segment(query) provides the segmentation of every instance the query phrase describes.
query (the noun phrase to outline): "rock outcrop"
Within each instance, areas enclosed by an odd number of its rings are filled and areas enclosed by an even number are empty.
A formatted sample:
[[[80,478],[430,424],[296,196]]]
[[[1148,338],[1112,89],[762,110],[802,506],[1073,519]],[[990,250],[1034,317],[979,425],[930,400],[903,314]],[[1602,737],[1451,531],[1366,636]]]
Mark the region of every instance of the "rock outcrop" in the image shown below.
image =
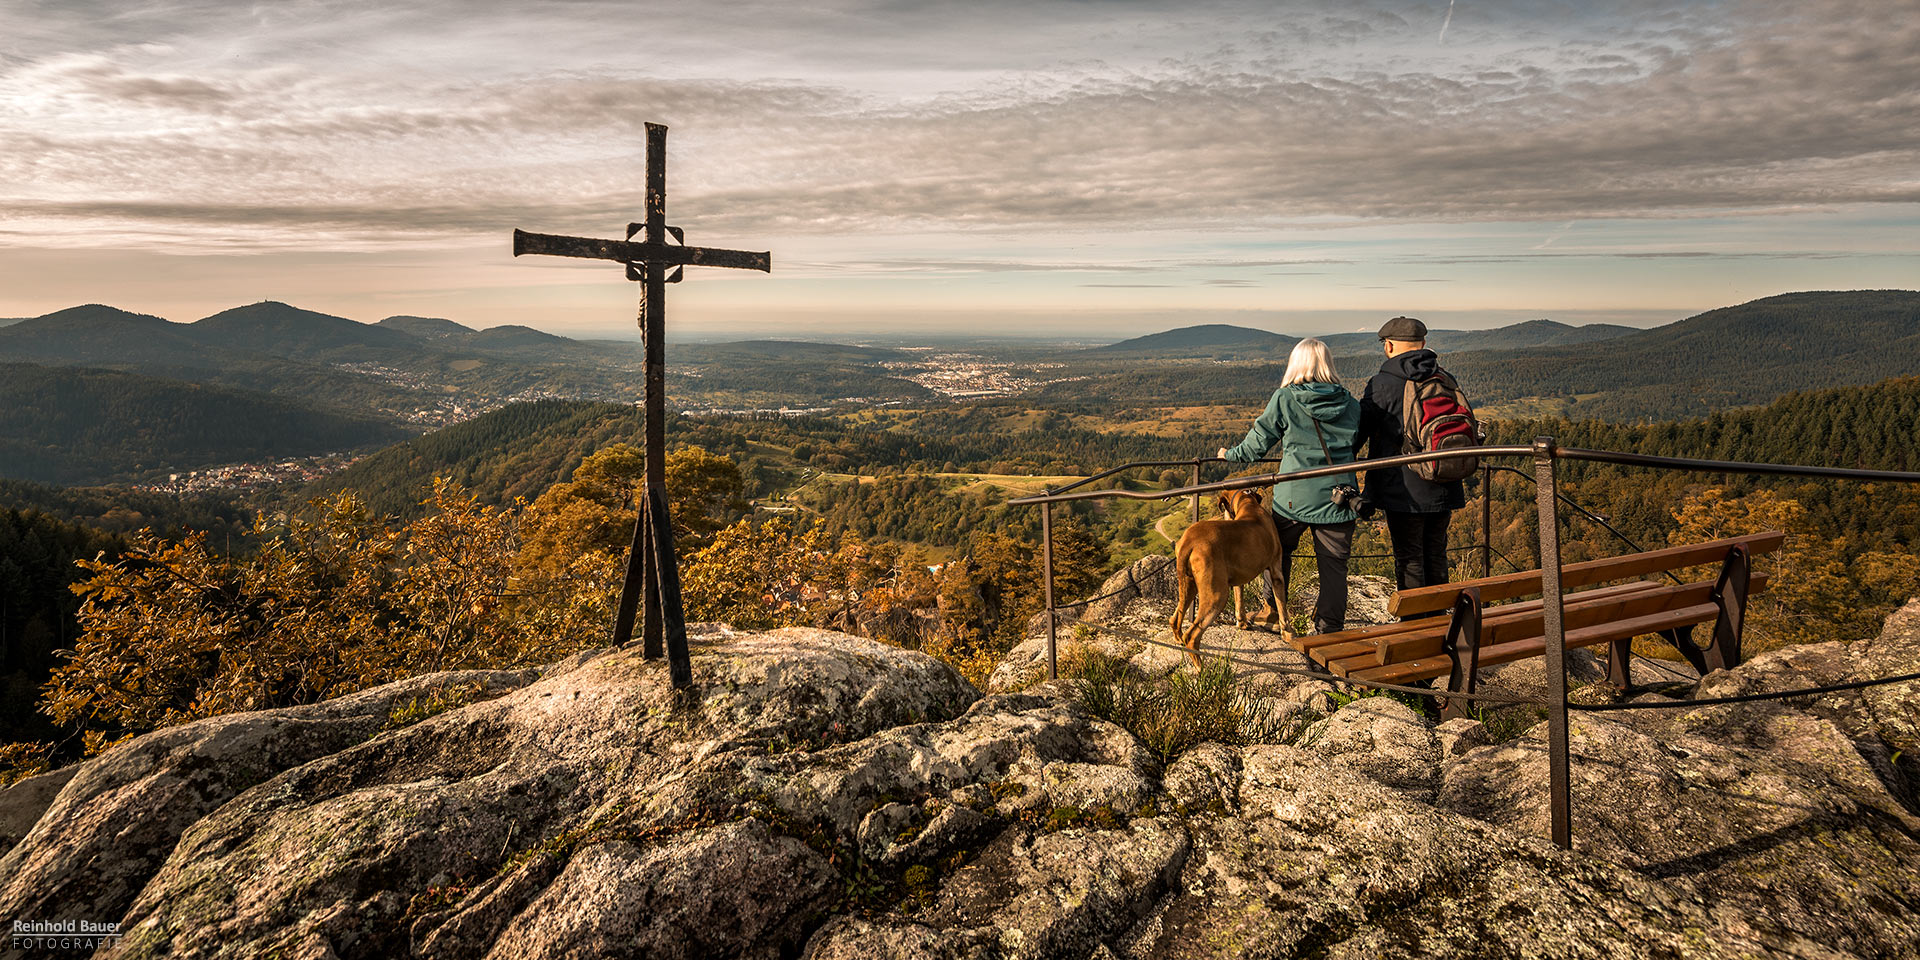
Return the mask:
[[[1109,576],[1090,604],[1065,607],[1059,611],[1056,645],[1061,652],[1077,645],[1128,661],[1145,676],[1157,676],[1176,670],[1189,661],[1183,652],[1160,645],[1172,641],[1169,621],[1178,596],[1173,557],[1156,555],[1143,558]],[[1230,605],[1201,641],[1204,649],[1286,669],[1321,669],[1259,624],[1249,631],[1236,628]],[[1046,677],[1045,613],[1035,615],[1027,625],[1027,637],[1004,656],[988,680],[989,692],[1021,689]],[[1391,583],[1382,577],[1356,576],[1349,579],[1349,627],[1391,622],[1386,603],[1394,591]],[[1277,695],[1286,696],[1304,686],[1298,698],[1331,687],[1295,676],[1261,672],[1240,661],[1235,670],[1258,678]],[[1310,611],[1318,593],[1312,583],[1299,586],[1289,613],[1300,615]],[[1265,608],[1256,602],[1249,608],[1257,615]]]
[[[125,922],[119,957],[617,957],[992,958],[1760,956],[1920,958],[1920,820],[1888,784],[1892,748],[1877,762],[1862,745],[1896,743],[1908,703],[1760,704],[1578,716],[1573,724],[1575,849],[1548,844],[1543,729],[1499,743],[1472,720],[1432,727],[1417,711],[1378,696],[1348,702],[1286,743],[1197,746],[1163,767],[1132,733],[1082,710],[1071,682],[981,696],[944,664],[917,653],[818,629],[706,634],[696,640],[693,689],[674,692],[663,665],[628,649],[581,656],[543,672],[427,676],[313,707],[219,718],[148,734],[79,765],[49,802],[0,791],[0,812],[46,809],[0,864],[0,914]],[[1914,653],[1914,605],[1870,648],[1887,663]],[[1784,656],[1707,678],[1716,691],[1774,682]],[[415,722],[408,706],[429,695],[448,709]]]

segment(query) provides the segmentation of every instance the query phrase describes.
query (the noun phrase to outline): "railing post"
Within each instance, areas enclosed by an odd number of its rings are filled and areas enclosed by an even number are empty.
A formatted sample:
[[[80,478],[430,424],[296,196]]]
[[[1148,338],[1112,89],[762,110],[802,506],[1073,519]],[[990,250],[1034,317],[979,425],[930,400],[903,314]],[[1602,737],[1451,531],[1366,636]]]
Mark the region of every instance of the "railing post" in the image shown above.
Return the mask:
[[[1492,548],[1491,543],[1491,487],[1493,472],[1492,466],[1489,464],[1482,467],[1481,547],[1482,563],[1482,578],[1491,577]]]
[[[1200,518],[1200,494],[1193,494],[1190,499],[1190,522],[1197,523]],[[1192,465],[1192,478],[1191,485],[1198,486],[1201,482],[1201,461],[1197,458]]]
[[[1542,611],[1545,646],[1544,653],[1548,708],[1548,736],[1552,841],[1563,849],[1571,849],[1571,830],[1567,692],[1564,658],[1564,628],[1555,462],[1557,453],[1553,437],[1538,437],[1533,446],[1537,490],[1536,501],[1539,529]]]
[[[1054,593],[1053,543],[1051,529],[1052,502],[1042,503],[1041,521],[1043,544],[1043,576],[1046,625],[1046,643],[1047,675],[1049,680],[1058,679],[1057,649],[1057,620]],[[1051,494],[1051,489],[1047,488],[1046,493]]]

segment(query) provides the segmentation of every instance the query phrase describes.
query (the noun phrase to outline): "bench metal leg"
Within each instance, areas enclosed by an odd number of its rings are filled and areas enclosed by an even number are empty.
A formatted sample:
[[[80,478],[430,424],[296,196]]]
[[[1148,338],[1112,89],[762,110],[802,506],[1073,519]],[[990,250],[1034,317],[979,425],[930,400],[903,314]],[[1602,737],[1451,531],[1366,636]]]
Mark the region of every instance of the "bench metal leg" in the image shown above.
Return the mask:
[[[1735,545],[1729,552],[1713,595],[1714,601],[1720,608],[1720,614],[1715,624],[1711,645],[1705,652],[1708,666],[1712,669],[1730,669],[1742,663],[1742,646],[1745,608],[1750,589],[1751,571],[1751,556],[1745,545]]]
[[[1625,695],[1632,690],[1631,662],[1632,652],[1632,638],[1623,638],[1611,641],[1609,649],[1609,682],[1618,695]]]
[[[1467,588],[1460,591],[1451,611],[1449,627],[1442,641],[1442,649],[1451,661],[1451,669],[1446,688],[1446,692],[1470,694],[1476,691],[1478,658],[1482,628],[1482,612],[1479,589]],[[1454,697],[1443,697],[1442,719],[1470,716],[1470,700]]]
[[[1721,610],[1708,643],[1704,646],[1694,640],[1694,628],[1688,627],[1662,632],[1662,636],[1678,649],[1701,676],[1716,670],[1730,669],[1742,662],[1742,644],[1745,609],[1751,582],[1751,553],[1744,544],[1737,544],[1729,549],[1711,599]]]

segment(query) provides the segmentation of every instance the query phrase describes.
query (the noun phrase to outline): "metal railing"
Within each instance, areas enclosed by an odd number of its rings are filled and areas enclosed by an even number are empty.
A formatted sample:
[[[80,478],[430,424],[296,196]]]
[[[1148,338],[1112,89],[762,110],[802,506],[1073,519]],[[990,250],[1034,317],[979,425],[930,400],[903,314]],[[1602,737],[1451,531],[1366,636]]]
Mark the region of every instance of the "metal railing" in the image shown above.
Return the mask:
[[[1561,504],[1570,501],[1558,491],[1558,462],[1563,460],[1704,473],[1762,475],[1920,484],[1920,472],[1910,472],[1721,461],[1560,447],[1552,437],[1537,437],[1531,445],[1494,445],[1395,456],[1280,473],[1241,477],[1210,483],[1199,483],[1200,464],[1218,458],[1130,463],[1040,494],[1008,500],[1008,505],[1041,507],[1048,677],[1058,678],[1057,609],[1054,601],[1051,515],[1055,503],[1118,498],[1140,500],[1193,497],[1193,516],[1197,521],[1199,496],[1417,463],[1461,459],[1529,458],[1532,462],[1539,538],[1548,738],[1552,840],[1563,849],[1571,849],[1571,824],[1566,653],[1559,525]],[[1193,465],[1194,484],[1163,491],[1085,490],[1087,484],[1136,467]],[[1491,573],[1491,476],[1497,470],[1528,476],[1517,469],[1485,465],[1482,475],[1482,574]],[[1415,688],[1270,666],[1271,670],[1380,689],[1411,690]],[[1449,698],[1512,703],[1517,697],[1448,692]],[[1686,703],[1614,703],[1606,709],[1660,708]],[[1826,687],[1750,697],[1746,699],[1779,699],[1818,692]],[[1915,677],[1892,677],[1843,686],[1847,689],[1904,681]],[[1612,526],[1574,503],[1577,510],[1613,530]]]

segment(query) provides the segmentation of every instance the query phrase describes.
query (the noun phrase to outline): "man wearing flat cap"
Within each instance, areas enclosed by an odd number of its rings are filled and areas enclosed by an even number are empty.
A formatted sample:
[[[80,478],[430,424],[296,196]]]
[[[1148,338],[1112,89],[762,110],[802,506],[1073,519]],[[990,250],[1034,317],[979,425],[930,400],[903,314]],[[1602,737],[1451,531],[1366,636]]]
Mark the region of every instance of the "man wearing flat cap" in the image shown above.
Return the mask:
[[[1448,528],[1453,511],[1465,507],[1464,486],[1459,480],[1440,482],[1425,480],[1410,467],[1392,467],[1367,471],[1366,497],[1386,515],[1399,589],[1408,589],[1448,582]],[[1403,399],[1409,381],[1419,382],[1445,375],[1433,350],[1426,349],[1427,327],[1419,319],[1401,316],[1388,321],[1378,332],[1387,358],[1378,372],[1368,382],[1361,401],[1361,435],[1372,458],[1389,457],[1401,454],[1408,425],[1404,423]]]

